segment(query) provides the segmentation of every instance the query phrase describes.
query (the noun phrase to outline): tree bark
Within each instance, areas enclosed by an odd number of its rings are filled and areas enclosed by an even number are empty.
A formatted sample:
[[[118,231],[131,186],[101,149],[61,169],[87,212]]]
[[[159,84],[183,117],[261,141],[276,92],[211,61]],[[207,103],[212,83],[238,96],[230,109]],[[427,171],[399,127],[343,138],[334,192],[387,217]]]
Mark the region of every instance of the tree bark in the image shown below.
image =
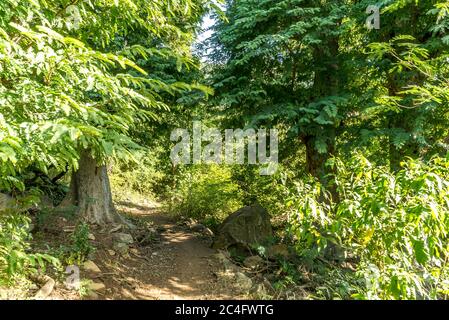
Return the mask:
[[[80,217],[87,222],[93,224],[102,225],[121,223],[127,224],[125,220],[117,213],[112,200],[112,196],[109,179],[106,166],[98,166],[96,161],[91,155],[89,151],[84,151],[79,161],[79,170],[73,173],[69,192],[60,206],[65,207],[71,205],[76,206]]]
[[[317,128],[315,133],[306,135],[303,139],[306,149],[307,167],[308,173],[315,177],[317,177],[330,193],[334,201],[338,201],[339,197],[337,189],[330,175],[334,173],[334,170],[330,170],[325,166],[328,159],[335,155],[336,151],[336,137],[337,133],[336,124],[322,126]],[[313,89],[315,101],[326,97],[339,95],[342,85],[339,70],[339,38],[335,38],[327,39],[326,46],[322,45],[315,47],[313,52],[314,60],[319,67],[315,71]],[[318,139],[324,140],[327,147],[327,152],[321,153],[317,150],[316,143]]]
[[[311,175],[319,179],[321,183],[327,190],[330,193],[331,199],[328,199],[323,193],[320,198],[320,201],[324,202],[330,200],[337,202],[340,200],[339,194],[332,175],[335,174],[335,168],[330,168],[326,167],[326,163],[331,157],[335,155],[335,138],[336,136],[334,128],[329,128],[329,133],[327,136],[326,142],[328,149],[326,153],[319,153],[315,146],[316,136],[308,136],[304,137],[303,141],[306,147],[306,152],[307,172]]]
[[[322,180],[324,176],[330,172],[327,170],[326,165],[327,160],[335,154],[335,135],[327,137],[326,141],[328,149],[326,153],[319,153],[315,145],[317,137],[312,135],[304,137],[303,141],[306,147],[306,152],[307,172],[311,175]],[[332,135],[332,133],[329,134]]]

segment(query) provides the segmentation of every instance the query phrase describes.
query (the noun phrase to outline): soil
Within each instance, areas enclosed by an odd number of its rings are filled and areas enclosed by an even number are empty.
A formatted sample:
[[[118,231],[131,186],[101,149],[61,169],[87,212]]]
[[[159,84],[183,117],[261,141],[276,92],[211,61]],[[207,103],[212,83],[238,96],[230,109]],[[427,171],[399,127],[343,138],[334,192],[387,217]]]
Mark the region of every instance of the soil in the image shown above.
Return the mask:
[[[212,237],[191,231],[189,227],[164,213],[162,209],[155,204],[149,203],[123,203],[117,207],[120,212],[139,227],[132,233],[136,237],[139,233],[146,234],[148,229],[155,231],[151,239],[144,239],[131,244],[128,254],[122,255],[114,251],[111,230],[90,230],[95,238],[92,242],[97,251],[89,258],[100,268],[101,272],[96,274],[85,273],[81,268],[81,278],[102,283],[107,287],[93,295],[82,297],[86,299],[123,299],[174,300],[192,299],[196,300],[209,299],[243,299],[249,297],[232,283],[228,282],[219,276],[221,267],[218,260],[213,257],[217,252],[210,248]],[[52,234],[52,239],[38,238],[38,242],[54,243],[58,241],[67,241],[67,230],[74,230],[67,219],[59,218],[65,226],[54,225],[42,233],[47,237]],[[63,284],[58,284],[48,299],[81,299],[78,292],[66,289]]]

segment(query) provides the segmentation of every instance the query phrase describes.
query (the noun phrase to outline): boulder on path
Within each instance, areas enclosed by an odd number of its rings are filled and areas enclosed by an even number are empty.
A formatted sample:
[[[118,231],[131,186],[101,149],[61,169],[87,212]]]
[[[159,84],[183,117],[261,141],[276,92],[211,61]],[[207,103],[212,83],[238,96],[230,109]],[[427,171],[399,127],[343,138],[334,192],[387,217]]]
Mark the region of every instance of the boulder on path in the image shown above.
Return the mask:
[[[259,244],[263,242],[272,236],[272,228],[269,215],[267,211],[256,203],[255,205],[243,207],[225,219],[219,228],[213,246],[214,249],[226,249],[233,245],[248,247]]]

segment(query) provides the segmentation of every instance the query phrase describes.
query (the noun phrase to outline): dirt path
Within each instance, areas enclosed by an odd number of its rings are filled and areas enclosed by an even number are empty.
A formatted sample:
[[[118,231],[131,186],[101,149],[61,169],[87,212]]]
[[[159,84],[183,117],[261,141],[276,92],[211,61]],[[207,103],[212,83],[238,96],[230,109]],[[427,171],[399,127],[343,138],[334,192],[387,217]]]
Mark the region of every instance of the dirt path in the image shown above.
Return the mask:
[[[220,268],[217,261],[212,257],[216,252],[210,248],[210,239],[200,234],[195,233],[185,226],[180,225],[157,208],[145,205],[138,205],[128,204],[120,206],[120,210],[135,219],[152,226],[157,232],[156,239],[144,245],[135,244],[131,246],[128,257],[117,254],[112,256],[110,251],[111,245],[107,236],[99,240],[97,245],[98,249],[94,260],[103,272],[93,281],[102,281],[106,286],[106,290],[98,297],[106,299],[238,299],[243,297],[232,285],[224,283],[217,275]]]

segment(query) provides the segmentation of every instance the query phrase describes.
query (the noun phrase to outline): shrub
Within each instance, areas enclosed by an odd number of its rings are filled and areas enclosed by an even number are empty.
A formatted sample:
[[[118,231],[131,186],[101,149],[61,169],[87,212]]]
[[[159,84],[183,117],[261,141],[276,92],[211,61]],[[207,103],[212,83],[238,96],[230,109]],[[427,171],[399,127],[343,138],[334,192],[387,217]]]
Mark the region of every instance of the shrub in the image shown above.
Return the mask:
[[[149,152],[136,154],[136,162],[130,162],[122,163],[118,162],[114,164],[112,172],[110,176],[111,186],[114,191],[113,193],[116,200],[121,201],[129,197],[136,195],[142,195],[149,196],[154,198],[155,192],[165,176],[161,169],[160,159],[155,151],[147,151]],[[159,149],[158,152],[162,152]]]
[[[355,264],[356,272],[353,276],[360,285],[352,288],[348,295],[360,299],[433,299],[445,297],[449,294],[449,267],[447,263],[449,256],[448,238],[449,222],[449,159],[435,158],[429,161],[409,160],[402,164],[402,170],[392,174],[387,168],[374,166],[362,155],[355,155],[346,163],[336,159],[332,163],[337,170],[336,177],[337,188],[341,199],[337,204],[329,200],[319,202],[323,191],[319,184],[297,184],[297,192],[292,192],[289,202],[291,209],[290,219],[291,231],[296,238],[297,249],[302,257],[312,259],[323,259],[332,247],[341,248],[344,257]]]
[[[79,223],[76,227],[70,239],[70,243],[66,245],[62,245],[54,251],[54,255],[60,257],[58,258],[67,265],[81,265],[84,261],[88,259],[89,255],[94,252],[95,249],[90,242],[89,237],[89,226],[85,223]]]
[[[209,165],[193,166],[185,173],[180,176],[177,182],[177,188],[170,195],[171,210],[183,215],[199,219],[220,220],[237,209],[242,205],[242,196],[238,185],[232,179],[231,169],[227,166]]]
[[[12,285],[21,278],[23,278],[30,274],[40,271],[44,271],[47,265],[59,266],[59,260],[47,254],[35,253],[30,253],[30,244],[31,236],[29,232],[29,226],[30,220],[26,215],[13,213],[11,214],[0,215],[0,285]]]

